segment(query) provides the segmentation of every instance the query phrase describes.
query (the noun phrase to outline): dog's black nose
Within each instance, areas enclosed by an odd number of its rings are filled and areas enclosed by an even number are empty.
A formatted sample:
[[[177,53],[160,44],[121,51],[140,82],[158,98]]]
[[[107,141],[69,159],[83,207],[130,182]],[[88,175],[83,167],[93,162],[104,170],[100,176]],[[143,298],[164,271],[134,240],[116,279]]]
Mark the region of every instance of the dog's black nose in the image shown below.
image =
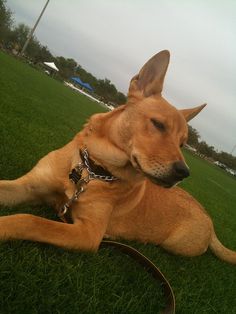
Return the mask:
[[[190,174],[189,170],[185,163],[182,161],[178,161],[173,164],[173,170],[175,177],[179,179],[183,179],[189,176]]]

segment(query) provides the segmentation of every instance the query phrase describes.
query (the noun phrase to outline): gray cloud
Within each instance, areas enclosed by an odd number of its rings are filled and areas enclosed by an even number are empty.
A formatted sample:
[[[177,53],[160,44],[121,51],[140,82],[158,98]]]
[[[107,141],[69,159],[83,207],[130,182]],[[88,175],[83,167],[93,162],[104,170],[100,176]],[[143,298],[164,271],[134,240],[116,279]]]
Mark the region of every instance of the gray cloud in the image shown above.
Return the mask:
[[[54,54],[73,58],[86,69],[100,78],[108,77],[121,91],[127,93],[129,81],[147,59],[160,50],[168,48],[171,52],[171,63],[167,74],[164,94],[168,100],[179,108],[195,106],[207,102],[208,106],[191,124],[199,130],[202,138],[219,150],[224,150],[230,152],[236,141],[236,45],[235,41],[236,19],[236,4],[234,0],[220,1],[221,0],[175,2],[170,0],[135,0],[123,0],[119,1],[101,0],[80,1],[74,0],[51,0],[36,32],[37,37],[42,43],[47,45]],[[16,22],[24,22],[32,27],[46,0],[31,1],[19,0],[8,0],[7,4],[15,13]]]

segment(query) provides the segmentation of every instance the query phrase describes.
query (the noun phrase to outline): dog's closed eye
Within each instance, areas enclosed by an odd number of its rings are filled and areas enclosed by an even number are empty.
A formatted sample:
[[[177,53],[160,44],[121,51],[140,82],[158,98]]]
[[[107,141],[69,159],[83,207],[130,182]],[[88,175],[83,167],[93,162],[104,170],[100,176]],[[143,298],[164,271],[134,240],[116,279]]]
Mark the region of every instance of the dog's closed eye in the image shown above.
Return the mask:
[[[152,123],[155,127],[157,129],[160,131],[164,132],[166,128],[165,129],[165,125],[161,122],[154,118],[152,118],[150,119]]]

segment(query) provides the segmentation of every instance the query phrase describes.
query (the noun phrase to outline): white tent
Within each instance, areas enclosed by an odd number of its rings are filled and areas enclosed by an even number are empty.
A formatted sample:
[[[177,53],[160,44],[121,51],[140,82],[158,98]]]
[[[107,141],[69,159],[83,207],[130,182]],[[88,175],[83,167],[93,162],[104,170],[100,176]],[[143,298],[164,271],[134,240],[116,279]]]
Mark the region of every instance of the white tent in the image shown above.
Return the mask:
[[[60,71],[59,70],[56,66],[54,62],[44,62],[45,65],[52,69],[56,71]]]

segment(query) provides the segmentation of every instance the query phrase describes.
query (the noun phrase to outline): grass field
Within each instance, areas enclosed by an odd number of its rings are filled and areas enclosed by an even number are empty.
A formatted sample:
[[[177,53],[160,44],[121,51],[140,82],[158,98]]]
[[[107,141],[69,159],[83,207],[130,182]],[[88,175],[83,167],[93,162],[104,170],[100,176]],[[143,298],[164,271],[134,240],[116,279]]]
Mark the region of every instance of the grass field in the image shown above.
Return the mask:
[[[0,314],[18,314],[55,313],[59,314],[132,313],[158,313],[164,303],[161,287],[140,267],[128,257],[111,249],[101,249],[98,254],[90,254],[66,251],[49,245],[22,241],[0,242]],[[0,179],[15,178],[30,170],[37,160],[48,152],[63,145],[69,141],[92,113],[104,111],[103,109],[83,96],[77,94],[60,83],[22,63],[0,52]],[[187,258],[170,255],[160,248],[153,245],[145,245],[132,242],[133,246],[149,257],[157,265],[170,281],[176,296],[177,313],[195,314],[210,313],[236,313],[236,266],[229,265],[219,260],[209,252],[197,258]],[[236,250],[236,180],[225,172],[186,152],[185,153],[193,175],[183,183],[183,187],[196,197],[206,208],[213,220],[218,236],[226,246]],[[20,211],[33,213],[54,219],[54,214],[46,207],[31,208],[26,206],[20,206],[16,208],[1,209],[1,215],[12,214]]]

